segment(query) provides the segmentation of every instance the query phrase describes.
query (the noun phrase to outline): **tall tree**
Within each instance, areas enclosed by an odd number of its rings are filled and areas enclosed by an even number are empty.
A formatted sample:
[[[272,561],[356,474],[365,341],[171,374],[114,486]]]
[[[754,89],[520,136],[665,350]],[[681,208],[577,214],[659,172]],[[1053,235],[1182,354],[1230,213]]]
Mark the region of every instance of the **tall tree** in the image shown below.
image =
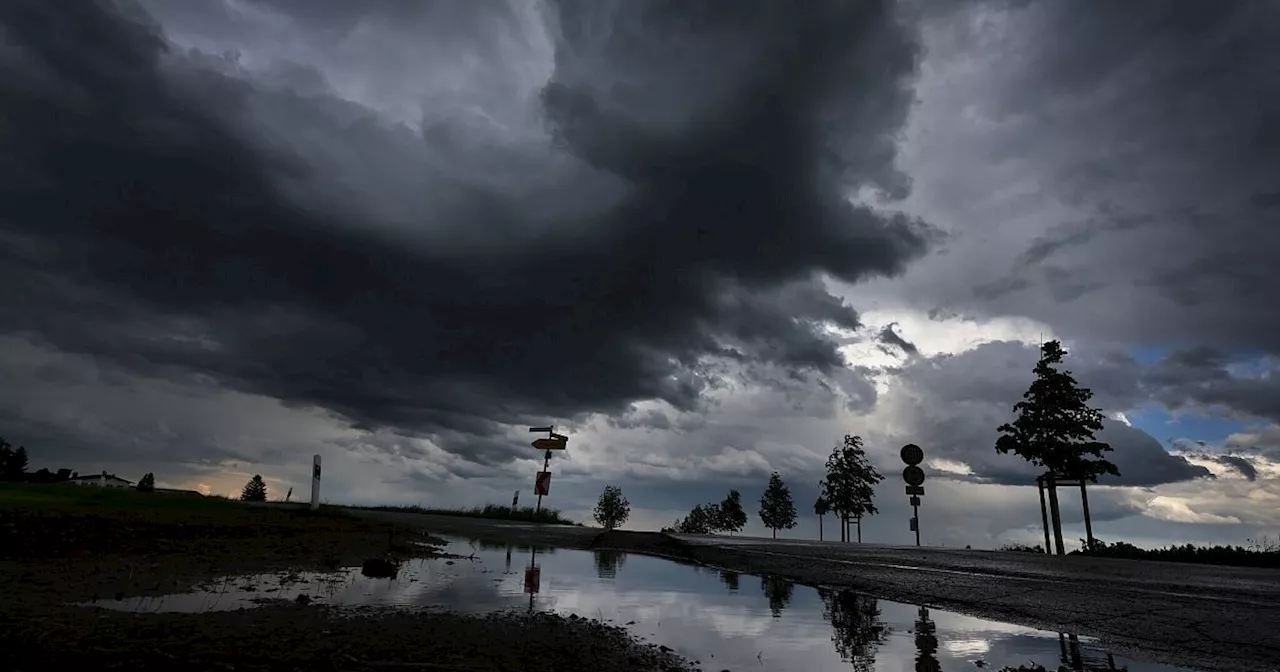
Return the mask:
[[[844,435],[842,444],[833,448],[826,462],[827,476],[820,484],[821,495],[831,510],[837,513],[842,523],[842,539],[848,518],[879,513],[874,504],[875,485],[884,480],[867,458],[861,437],[854,435]]]
[[[600,496],[594,511],[594,517],[597,523],[607,530],[612,530],[624,523],[629,518],[630,510],[629,502],[623,495],[619,486],[613,485],[607,485]]]
[[[730,491],[727,497],[717,507],[718,520],[716,526],[718,530],[732,533],[741,531],[747,522],[747,515],[742,505],[740,492],[735,489]]]
[[[155,480],[153,472],[147,472],[139,481],[136,486],[136,489],[141,492],[153,492],[155,488]]]
[[[1059,554],[1064,551],[1055,479],[1070,478],[1096,482],[1098,476],[1103,474],[1120,475],[1117,467],[1102,456],[1113,449],[1107,444],[1096,440],[1095,433],[1103,428],[1101,409],[1090,407],[1091,390],[1080,386],[1069,371],[1056,368],[1064,359],[1066,352],[1057,340],[1042,344],[1041,356],[1034,369],[1036,378],[1013,409],[1017,416],[1013,422],[1001,425],[995,448],[999,454],[1015,453],[1032,464],[1046,469],[1056,544]]]
[[[23,481],[26,475],[29,461],[27,449],[21,446],[16,449],[12,449],[11,445],[0,439],[0,480],[13,481]]]
[[[241,501],[258,502],[264,502],[267,498],[267,487],[264,481],[260,475],[254,475],[245,486],[240,497]]]
[[[816,514],[819,519],[820,542],[823,540],[823,519],[826,514],[830,512],[830,507],[826,499],[821,496],[819,496],[815,502],[814,507],[815,516]]]
[[[759,514],[764,525],[772,530],[773,537],[776,538],[778,529],[791,529],[795,527],[797,514],[795,506],[789,490],[784,484],[779,474],[775,471],[771,474],[768,486],[760,501],[761,508]]]

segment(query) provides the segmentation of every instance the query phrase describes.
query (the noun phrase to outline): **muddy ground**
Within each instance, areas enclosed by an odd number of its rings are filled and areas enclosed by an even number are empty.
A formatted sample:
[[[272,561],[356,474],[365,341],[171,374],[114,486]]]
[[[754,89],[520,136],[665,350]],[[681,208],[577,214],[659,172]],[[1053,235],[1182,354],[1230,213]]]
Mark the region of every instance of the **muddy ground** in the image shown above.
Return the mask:
[[[448,557],[447,550],[416,542],[438,542],[417,529],[383,521],[362,520],[339,514],[238,505],[140,508],[125,504],[101,508],[61,505],[0,508],[0,670],[92,669],[169,670],[329,670],[354,671],[394,669],[445,670],[688,670],[692,666],[665,650],[636,642],[621,629],[590,621],[544,614],[477,617],[422,611],[339,610],[316,605],[281,604],[248,610],[198,614],[128,614],[79,604],[186,591],[218,576],[278,571],[322,571],[355,566],[370,558]]]

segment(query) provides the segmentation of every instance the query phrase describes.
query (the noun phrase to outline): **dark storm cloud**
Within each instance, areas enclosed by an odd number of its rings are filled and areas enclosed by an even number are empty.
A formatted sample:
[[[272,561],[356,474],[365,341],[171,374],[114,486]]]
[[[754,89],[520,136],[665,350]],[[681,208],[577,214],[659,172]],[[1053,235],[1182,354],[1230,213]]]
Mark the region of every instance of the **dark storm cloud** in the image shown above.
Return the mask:
[[[894,134],[904,121],[918,55],[912,36],[882,3],[554,3],[558,32],[554,75],[542,92],[545,117],[562,151],[545,163],[572,167],[550,203],[493,180],[519,170],[525,187],[539,172],[538,157],[466,130],[415,135],[348,101],[267,88],[236,66],[169,50],[157,29],[103,1],[63,4],[16,0],[0,5],[0,237],[0,322],[5,330],[32,333],[58,349],[92,354],[152,374],[194,371],[241,390],[331,409],[364,428],[395,426],[490,462],[509,456],[502,423],[625,408],[633,399],[663,399],[678,409],[694,409],[717,376],[714,361],[746,361],[829,376],[841,363],[822,325],[857,326],[857,316],[812,281],[823,270],[848,281],[895,272],[924,251],[930,234],[921,222],[844,201],[842,194],[863,186],[901,197],[908,183],[894,168]],[[330,13],[277,0],[272,6],[305,21],[333,19],[353,3],[326,3]],[[315,158],[325,153],[360,152],[329,166]],[[452,171],[428,166],[438,156],[450,160]],[[315,149],[290,143],[305,134]]]
[[[901,350],[908,355],[914,355],[918,354],[918,350],[915,345],[907,341],[894,330],[896,323],[885,326],[878,334],[877,340],[886,345],[893,346]]]
[[[952,290],[938,271],[910,294],[927,307],[950,293],[954,309],[994,315],[1020,315],[1043,321],[1066,337],[1169,345],[1203,342],[1229,349],[1280,351],[1280,319],[1271,307],[1280,291],[1273,250],[1280,248],[1280,212],[1271,203],[1280,169],[1280,79],[1274,76],[1280,57],[1280,6],[1273,2],[1201,2],[1038,0],[1031,2],[923,3],[933,8],[940,77],[965,78],[961,84],[936,83],[938,107],[928,113],[932,124],[961,106],[975,122],[940,131],[908,167],[939,213],[965,210],[956,226],[971,239],[971,250],[952,245],[954,259],[937,262],[951,277],[972,276],[972,285]],[[938,155],[954,137],[949,160]],[[1010,195],[973,198],[996,190]]]
[[[1262,360],[1260,364],[1251,358],[1233,357],[1211,348],[1201,346],[1172,352],[1152,366],[1142,377],[1142,383],[1152,396],[1172,409],[1198,405],[1219,407],[1235,413],[1280,423],[1280,373],[1274,360]],[[1227,368],[1233,365],[1249,365],[1257,368],[1253,375],[1237,375]]]

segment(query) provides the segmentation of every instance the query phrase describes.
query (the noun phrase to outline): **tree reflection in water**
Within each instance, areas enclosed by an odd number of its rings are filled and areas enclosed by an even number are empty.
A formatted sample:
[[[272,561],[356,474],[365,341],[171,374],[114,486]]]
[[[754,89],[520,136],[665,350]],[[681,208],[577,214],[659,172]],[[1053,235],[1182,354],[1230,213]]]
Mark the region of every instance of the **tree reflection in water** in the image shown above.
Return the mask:
[[[739,585],[740,573],[729,570],[723,570],[719,572],[720,579],[729,590],[734,591],[739,590]]]
[[[593,550],[594,562],[598,577],[602,579],[611,579],[615,578],[619,569],[625,565],[626,553],[613,550]]]
[[[818,592],[824,604],[824,618],[830,622],[833,630],[832,639],[837,651],[843,660],[851,664],[852,668],[861,672],[871,672],[874,668],[876,652],[879,645],[885,642],[888,636],[888,630],[882,622],[876,599],[862,594],[819,587]]]
[[[770,576],[766,576],[761,578],[761,587],[768,600],[773,617],[778,618],[783,610],[791,600],[794,587],[794,583],[782,578]]]

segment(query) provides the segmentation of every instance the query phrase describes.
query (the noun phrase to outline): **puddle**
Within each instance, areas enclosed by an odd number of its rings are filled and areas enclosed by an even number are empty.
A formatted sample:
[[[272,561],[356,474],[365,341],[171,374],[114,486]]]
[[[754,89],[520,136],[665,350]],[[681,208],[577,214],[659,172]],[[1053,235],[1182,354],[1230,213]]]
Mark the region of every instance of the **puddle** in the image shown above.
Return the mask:
[[[134,612],[203,612],[242,608],[278,600],[349,606],[436,607],[477,614],[510,609],[539,609],[609,621],[624,626],[643,639],[670,647],[709,670],[875,670],[881,672],[997,669],[1038,664],[1049,670],[1128,670],[1132,672],[1166,672],[1180,668],[1108,655],[1095,641],[1068,633],[1048,632],[845,592],[811,588],[776,579],[699,568],[645,556],[615,552],[510,547],[453,539],[447,550],[473,559],[415,559],[404,564],[394,579],[362,577],[360,567],[331,573],[281,573],[219,579],[193,593],[96,602],[98,606]],[[532,560],[537,572],[526,572]]]

